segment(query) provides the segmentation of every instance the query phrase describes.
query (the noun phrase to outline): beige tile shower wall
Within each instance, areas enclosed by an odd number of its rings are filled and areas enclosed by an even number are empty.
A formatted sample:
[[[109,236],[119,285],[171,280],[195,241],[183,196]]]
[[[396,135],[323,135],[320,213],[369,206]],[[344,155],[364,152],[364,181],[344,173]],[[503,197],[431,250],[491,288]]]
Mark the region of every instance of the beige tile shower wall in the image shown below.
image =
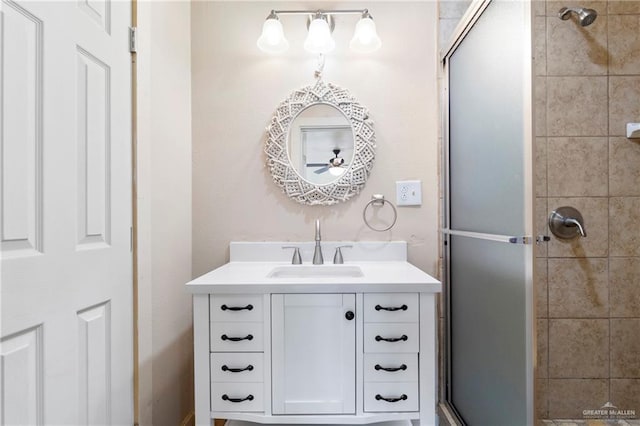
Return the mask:
[[[193,274],[198,275],[219,266],[228,260],[229,241],[308,241],[313,239],[313,222],[321,219],[323,240],[408,240],[410,261],[427,272],[437,276],[438,252],[438,178],[436,58],[437,11],[435,2],[375,2],[365,3],[330,1],[317,2],[192,2],[193,206]],[[361,8],[368,7],[375,20],[383,45],[378,52],[366,55],[353,53],[347,48],[358,16],[337,16],[334,34],[337,49],[326,57],[323,79],[348,89],[370,111],[377,133],[377,156],[371,176],[362,193],[345,203],[334,206],[303,206],[287,198],[274,183],[265,164],[265,130],[277,105],[294,90],[313,83],[316,57],[303,51],[302,45],[306,31],[305,18],[285,15],[281,18],[290,46],[288,53],[272,56],[261,52],[255,45],[263,22],[271,9]],[[423,203],[421,207],[398,208],[398,222],[390,232],[371,232],[362,221],[362,209],[373,193],[381,193],[395,202],[395,180],[422,179]],[[333,253],[325,253],[325,259],[330,260]]]
[[[598,409],[609,401],[620,409],[633,410],[640,416],[640,299],[640,142],[624,137],[626,122],[640,121],[640,0],[618,1],[547,1],[545,7],[537,7],[534,24],[536,91],[536,181],[538,233],[547,234],[546,217],[552,209],[565,205],[576,206],[584,216],[588,238],[565,242],[555,239],[537,250],[538,339],[536,412],[540,418],[568,418],[581,419],[583,410]],[[594,8],[600,15],[592,25],[582,28],[573,21],[562,21],[555,15],[561,6],[579,6]]]

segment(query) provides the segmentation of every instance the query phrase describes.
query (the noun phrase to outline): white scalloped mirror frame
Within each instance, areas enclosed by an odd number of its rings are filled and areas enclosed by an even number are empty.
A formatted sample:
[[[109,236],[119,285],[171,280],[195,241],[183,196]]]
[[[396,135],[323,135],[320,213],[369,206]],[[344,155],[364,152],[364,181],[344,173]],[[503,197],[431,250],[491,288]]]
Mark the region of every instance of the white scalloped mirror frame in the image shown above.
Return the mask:
[[[288,197],[302,204],[309,205],[331,205],[347,200],[360,192],[369,176],[375,159],[375,133],[373,122],[369,119],[367,109],[356,100],[347,90],[318,79],[315,84],[292,92],[277,108],[267,129],[267,139],[265,149],[269,169],[275,182]],[[354,150],[353,159],[349,167],[339,178],[328,184],[314,184],[301,177],[289,160],[287,144],[291,123],[301,111],[317,103],[329,104],[340,110],[350,121],[354,136]]]

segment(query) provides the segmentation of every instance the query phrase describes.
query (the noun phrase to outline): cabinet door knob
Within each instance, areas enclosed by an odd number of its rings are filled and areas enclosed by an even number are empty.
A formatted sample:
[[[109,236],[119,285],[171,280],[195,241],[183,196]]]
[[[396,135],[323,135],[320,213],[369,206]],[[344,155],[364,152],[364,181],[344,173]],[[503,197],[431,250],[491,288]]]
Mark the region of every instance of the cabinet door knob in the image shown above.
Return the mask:
[[[345,314],[345,318],[348,320],[353,320],[355,318],[355,314],[351,311],[347,311]]]

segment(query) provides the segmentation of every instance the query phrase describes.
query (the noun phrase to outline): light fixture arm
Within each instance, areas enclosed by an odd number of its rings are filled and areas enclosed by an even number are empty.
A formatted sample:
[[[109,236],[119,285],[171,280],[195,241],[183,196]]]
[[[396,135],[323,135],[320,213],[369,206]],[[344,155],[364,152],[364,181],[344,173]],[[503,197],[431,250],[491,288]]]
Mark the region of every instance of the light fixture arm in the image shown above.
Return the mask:
[[[299,14],[314,15],[319,14],[323,15],[348,14],[368,14],[368,9],[355,9],[333,10],[326,10],[318,9],[316,10],[272,10],[270,14],[281,15],[292,15]]]
[[[329,25],[331,31],[332,33],[335,25],[334,19],[333,21],[332,16],[333,15],[360,14],[362,18],[372,18],[367,8],[363,9],[354,9],[332,10],[325,10],[321,9],[313,10],[272,10],[267,18],[268,19],[279,19],[279,15],[308,15],[307,28],[309,28],[310,22],[314,19],[319,19],[317,18],[325,19]]]
[[[270,13],[266,19],[279,19],[279,17],[277,15],[275,10],[271,10]]]

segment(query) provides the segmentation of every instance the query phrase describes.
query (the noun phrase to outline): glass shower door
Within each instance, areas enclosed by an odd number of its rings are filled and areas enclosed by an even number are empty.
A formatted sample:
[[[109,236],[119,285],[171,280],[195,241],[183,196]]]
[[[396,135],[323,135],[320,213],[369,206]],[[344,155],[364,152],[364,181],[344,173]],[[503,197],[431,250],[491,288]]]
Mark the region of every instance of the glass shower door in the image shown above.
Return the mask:
[[[531,147],[532,143],[531,110],[531,46],[530,3],[523,1],[487,1],[481,4],[474,3],[476,9],[466,28],[444,58],[448,107],[445,168],[446,178],[444,236],[446,266],[447,352],[446,399],[462,421],[471,426],[519,426],[533,423],[532,306],[532,187]]]

